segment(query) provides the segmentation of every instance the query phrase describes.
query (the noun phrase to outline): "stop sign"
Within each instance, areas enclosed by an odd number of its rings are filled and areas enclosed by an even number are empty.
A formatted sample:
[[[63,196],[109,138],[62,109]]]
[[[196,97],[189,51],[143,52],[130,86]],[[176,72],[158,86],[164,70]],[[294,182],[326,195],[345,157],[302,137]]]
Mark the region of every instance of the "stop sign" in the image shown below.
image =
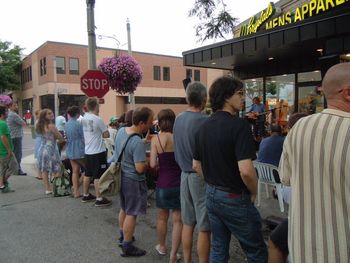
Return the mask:
[[[109,87],[108,82],[106,75],[102,72],[98,70],[88,70],[81,78],[81,89],[88,97],[92,97],[97,96],[95,97],[101,98],[109,91]]]

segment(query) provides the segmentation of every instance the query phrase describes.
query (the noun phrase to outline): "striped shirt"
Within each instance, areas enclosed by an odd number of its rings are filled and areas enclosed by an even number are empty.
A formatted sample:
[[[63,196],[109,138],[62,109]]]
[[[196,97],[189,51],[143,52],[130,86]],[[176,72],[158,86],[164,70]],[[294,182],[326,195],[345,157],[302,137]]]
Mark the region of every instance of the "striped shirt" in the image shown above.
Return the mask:
[[[8,126],[10,130],[11,138],[16,138],[23,137],[23,126],[25,123],[25,122],[16,112],[9,110],[7,120]]]
[[[345,263],[349,262],[350,254],[350,113],[331,109],[326,109],[320,113],[300,119],[287,135],[284,145],[280,165],[280,169],[283,183],[292,187],[292,194],[289,214],[290,220],[288,237],[289,249],[292,261],[296,263],[329,262]]]

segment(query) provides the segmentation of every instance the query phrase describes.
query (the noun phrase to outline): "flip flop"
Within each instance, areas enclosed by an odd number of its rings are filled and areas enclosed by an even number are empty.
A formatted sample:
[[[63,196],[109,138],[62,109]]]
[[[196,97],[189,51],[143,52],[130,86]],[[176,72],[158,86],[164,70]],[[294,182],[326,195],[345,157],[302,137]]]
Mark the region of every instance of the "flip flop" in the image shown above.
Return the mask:
[[[159,244],[155,246],[155,248],[159,255],[163,256],[167,254],[166,252],[160,250],[160,245]]]

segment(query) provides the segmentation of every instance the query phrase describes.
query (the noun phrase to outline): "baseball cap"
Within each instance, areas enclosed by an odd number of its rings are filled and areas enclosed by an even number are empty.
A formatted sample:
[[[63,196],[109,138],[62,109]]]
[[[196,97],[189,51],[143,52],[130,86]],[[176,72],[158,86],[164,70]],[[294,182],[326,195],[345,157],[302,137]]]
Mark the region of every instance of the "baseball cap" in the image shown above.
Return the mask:
[[[118,117],[114,116],[110,118],[110,123],[116,123],[118,121]]]

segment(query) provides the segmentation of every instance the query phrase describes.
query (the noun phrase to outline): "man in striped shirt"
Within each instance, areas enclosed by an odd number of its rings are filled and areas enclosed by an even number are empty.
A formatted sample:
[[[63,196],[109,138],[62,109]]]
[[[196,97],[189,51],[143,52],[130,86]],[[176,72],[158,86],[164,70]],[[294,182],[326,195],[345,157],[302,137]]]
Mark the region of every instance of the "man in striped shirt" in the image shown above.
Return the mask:
[[[280,169],[283,183],[292,187],[292,194],[290,207],[289,242],[289,250],[292,262],[302,263],[323,262],[348,262],[350,255],[350,130],[350,63],[341,63],[330,68],[323,79],[322,86],[328,104],[328,108],[317,114],[302,118],[290,131],[285,139],[280,165]]]

